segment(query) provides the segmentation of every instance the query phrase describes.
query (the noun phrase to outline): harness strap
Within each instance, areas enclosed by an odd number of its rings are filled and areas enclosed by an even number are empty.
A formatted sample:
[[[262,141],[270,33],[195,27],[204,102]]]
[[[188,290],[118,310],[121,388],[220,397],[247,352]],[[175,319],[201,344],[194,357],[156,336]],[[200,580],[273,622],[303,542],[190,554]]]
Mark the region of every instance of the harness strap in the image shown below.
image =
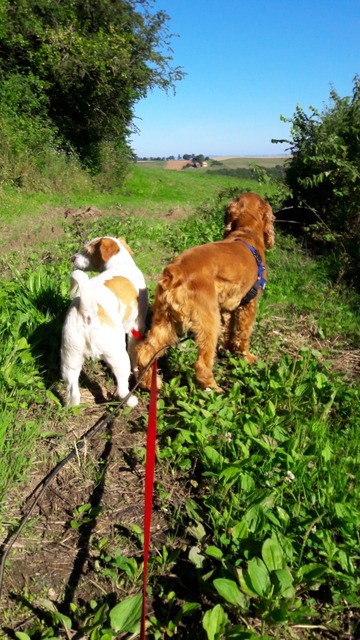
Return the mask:
[[[240,300],[239,306],[244,306],[248,304],[251,300],[255,298],[259,290],[259,289],[264,290],[266,285],[266,280],[264,276],[264,271],[266,270],[266,266],[262,264],[261,258],[257,250],[253,246],[249,244],[241,238],[235,238],[233,242],[242,242],[250,250],[254,257],[256,261],[258,268],[258,274],[257,279],[253,286],[245,296]]]
[[[134,329],[132,329],[131,332],[132,335],[134,336],[136,340],[141,341],[142,341],[142,337],[140,332],[138,330]]]

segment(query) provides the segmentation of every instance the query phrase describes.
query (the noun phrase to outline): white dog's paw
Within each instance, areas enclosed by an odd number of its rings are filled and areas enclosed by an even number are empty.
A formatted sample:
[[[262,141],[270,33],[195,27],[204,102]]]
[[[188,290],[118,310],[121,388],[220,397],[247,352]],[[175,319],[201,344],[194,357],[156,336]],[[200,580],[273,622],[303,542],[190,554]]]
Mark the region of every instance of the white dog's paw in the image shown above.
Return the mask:
[[[80,394],[74,393],[72,394],[68,394],[66,400],[66,406],[70,408],[77,406],[79,406],[81,401],[81,397]]]
[[[127,406],[132,408],[136,406],[137,406],[138,402],[137,396],[131,395],[126,402],[126,404]]]

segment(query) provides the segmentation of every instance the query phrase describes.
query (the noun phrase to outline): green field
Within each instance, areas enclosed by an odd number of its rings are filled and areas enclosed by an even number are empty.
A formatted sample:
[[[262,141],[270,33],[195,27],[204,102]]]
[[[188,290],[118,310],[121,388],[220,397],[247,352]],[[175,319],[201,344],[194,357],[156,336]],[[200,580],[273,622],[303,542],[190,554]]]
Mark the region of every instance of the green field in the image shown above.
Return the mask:
[[[286,161],[286,156],[248,156],[246,157],[214,157],[211,159],[220,161],[224,166],[232,169],[237,168],[248,168],[252,165],[257,165],[261,166],[265,168],[270,168],[274,167],[278,165],[283,166]]]
[[[297,242],[276,226],[276,247],[267,253],[268,283],[260,303],[251,347],[259,361],[253,366],[230,354],[217,360],[214,373],[225,393],[206,393],[197,388],[194,377],[195,346],[188,338],[158,361],[164,380],[157,404],[158,426],[146,637],[158,640],[170,638],[209,640],[303,640],[356,639],[360,629],[359,527],[360,523],[360,404],[359,393],[360,347],[359,299],[355,291],[332,282],[325,261],[307,253],[306,243]],[[71,410],[63,406],[64,388],[59,369],[61,329],[69,298],[70,257],[87,240],[98,235],[125,235],[148,282],[151,302],[161,270],[173,256],[191,246],[221,238],[224,206],[234,194],[251,188],[276,205],[278,186],[201,171],[169,171],[155,163],[139,163],[131,168],[124,186],[106,193],[94,190],[42,195],[3,190],[0,219],[4,231],[0,246],[2,274],[0,281],[0,453],[0,541],[6,554],[0,604],[0,638],[88,638],[95,640],[137,637],[143,570],[143,509],[148,393],[137,390],[140,405],[133,410],[119,408],[113,397],[114,379],[102,363],[86,363],[81,380],[83,406]],[[70,452],[71,456],[44,491],[16,540],[12,538],[30,507],[40,483]],[[255,159],[227,159],[230,169]],[[101,425],[95,436],[79,441],[96,423]]]

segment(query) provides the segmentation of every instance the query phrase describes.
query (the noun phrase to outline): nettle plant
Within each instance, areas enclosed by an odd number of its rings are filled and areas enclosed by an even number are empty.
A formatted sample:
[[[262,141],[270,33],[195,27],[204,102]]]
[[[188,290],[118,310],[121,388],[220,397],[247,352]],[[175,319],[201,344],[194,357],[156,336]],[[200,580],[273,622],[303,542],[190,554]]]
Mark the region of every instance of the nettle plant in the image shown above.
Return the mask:
[[[357,569],[360,514],[353,491],[355,480],[355,457],[359,458],[359,445],[356,424],[357,393],[340,380],[333,382],[325,371],[320,371],[316,359],[307,351],[295,362],[284,356],[278,364],[267,365],[263,363],[251,368],[240,359],[229,357],[226,394],[218,395],[191,390],[191,356],[181,351],[182,367],[188,358],[187,385],[178,377],[166,384],[159,405],[158,458],[181,484],[187,477],[188,497],[174,510],[174,524],[191,546],[183,549],[182,561],[188,564],[189,577],[180,599],[193,603],[197,592],[199,608],[196,613],[209,639],[257,637],[257,631],[245,619],[260,620],[260,636],[278,625],[308,623],[322,615],[330,618],[356,605],[360,584]],[[166,493],[160,493],[165,504]],[[177,358],[175,351],[169,357]]]

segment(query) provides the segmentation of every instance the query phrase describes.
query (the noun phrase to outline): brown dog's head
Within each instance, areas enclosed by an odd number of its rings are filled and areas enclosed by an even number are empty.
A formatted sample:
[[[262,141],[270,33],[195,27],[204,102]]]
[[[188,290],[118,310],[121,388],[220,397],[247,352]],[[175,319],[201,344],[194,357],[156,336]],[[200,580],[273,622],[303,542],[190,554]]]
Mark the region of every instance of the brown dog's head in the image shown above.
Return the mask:
[[[275,217],[273,214],[271,206],[262,198],[257,194],[249,192],[238,195],[237,199],[227,204],[224,219],[224,238],[228,236],[231,232],[243,229],[248,229],[257,234],[263,237],[265,248],[273,248],[275,241],[274,225]]]

